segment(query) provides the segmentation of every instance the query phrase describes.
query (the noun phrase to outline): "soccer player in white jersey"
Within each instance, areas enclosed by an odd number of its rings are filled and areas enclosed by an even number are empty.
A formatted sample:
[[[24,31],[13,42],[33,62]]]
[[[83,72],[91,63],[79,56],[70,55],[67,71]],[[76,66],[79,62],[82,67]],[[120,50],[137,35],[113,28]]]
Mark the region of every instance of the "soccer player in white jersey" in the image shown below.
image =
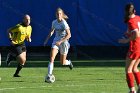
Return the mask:
[[[71,36],[70,28],[66,21],[67,18],[68,20],[67,14],[66,16],[64,12],[61,8],[57,8],[56,13],[56,17],[57,19],[52,22],[52,26],[51,30],[44,43],[44,47],[45,46],[49,39],[53,34],[55,31],[55,37],[53,41],[50,55],[50,61],[48,65],[48,76],[52,75],[54,65],[54,61],[56,56],[59,50],[60,52],[60,61],[62,65],[68,65],[71,70],[72,70],[73,66],[71,61],[66,59],[67,57],[68,52],[70,45],[68,41]]]

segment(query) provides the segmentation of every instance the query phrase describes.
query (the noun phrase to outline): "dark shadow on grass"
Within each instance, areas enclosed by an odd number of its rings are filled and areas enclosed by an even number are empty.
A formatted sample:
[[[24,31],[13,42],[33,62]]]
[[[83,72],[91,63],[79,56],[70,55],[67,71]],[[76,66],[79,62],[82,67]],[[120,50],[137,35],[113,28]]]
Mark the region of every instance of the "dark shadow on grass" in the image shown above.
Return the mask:
[[[22,82],[26,82],[24,81],[3,81],[6,82],[20,82],[18,83]]]

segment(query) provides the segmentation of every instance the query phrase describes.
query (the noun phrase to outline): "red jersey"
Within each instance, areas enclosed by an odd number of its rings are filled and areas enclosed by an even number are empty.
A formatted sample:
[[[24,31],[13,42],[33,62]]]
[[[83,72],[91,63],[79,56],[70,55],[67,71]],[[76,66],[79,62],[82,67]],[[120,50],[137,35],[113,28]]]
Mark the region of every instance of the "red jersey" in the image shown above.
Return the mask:
[[[140,16],[137,16],[137,14],[134,18],[130,18],[128,22],[128,30],[130,34],[129,36],[131,37],[133,33],[133,30],[138,29],[140,32]],[[140,52],[140,37],[138,37],[134,40],[131,40],[130,43],[129,51],[132,52]]]

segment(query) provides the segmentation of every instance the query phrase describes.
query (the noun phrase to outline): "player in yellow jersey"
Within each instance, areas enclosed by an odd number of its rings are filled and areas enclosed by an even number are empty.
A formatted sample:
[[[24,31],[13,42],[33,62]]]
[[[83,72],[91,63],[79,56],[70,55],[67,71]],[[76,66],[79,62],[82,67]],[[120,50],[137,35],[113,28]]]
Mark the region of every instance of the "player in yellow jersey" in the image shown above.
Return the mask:
[[[24,15],[23,20],[23,22],[19,24],[16,25],[16,26],[9,29],[8,30],[9,39],[11,42],[11,47],[10,51],[11,50],[9,54],[7,55],[6,64],[9,65],[10,65],[11,60],[13,60],[13,58],[16,58],[19,63],[17,67],[17,69],[14,75],[12,76],[15,77],[20,77],[19,73],[22,68],[24,65],[26,61],[26,47],[24,41],[27,40],[29,42],[31,42],[31,37],[32,27],[30,25],[30,16],[28,15]]]

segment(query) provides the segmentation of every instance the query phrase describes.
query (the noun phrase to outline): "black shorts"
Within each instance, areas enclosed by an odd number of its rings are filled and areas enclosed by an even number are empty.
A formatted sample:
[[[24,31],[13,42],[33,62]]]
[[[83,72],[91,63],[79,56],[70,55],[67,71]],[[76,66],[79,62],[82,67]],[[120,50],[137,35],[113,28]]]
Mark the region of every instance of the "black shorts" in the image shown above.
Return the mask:
[[[26,52],[26,48],[25,44],[20,44],[22,45],[15,44],[17,45],[11,45],[10,51],[12,51],[10,52],[16,56],[20,55],[22,52]]]

